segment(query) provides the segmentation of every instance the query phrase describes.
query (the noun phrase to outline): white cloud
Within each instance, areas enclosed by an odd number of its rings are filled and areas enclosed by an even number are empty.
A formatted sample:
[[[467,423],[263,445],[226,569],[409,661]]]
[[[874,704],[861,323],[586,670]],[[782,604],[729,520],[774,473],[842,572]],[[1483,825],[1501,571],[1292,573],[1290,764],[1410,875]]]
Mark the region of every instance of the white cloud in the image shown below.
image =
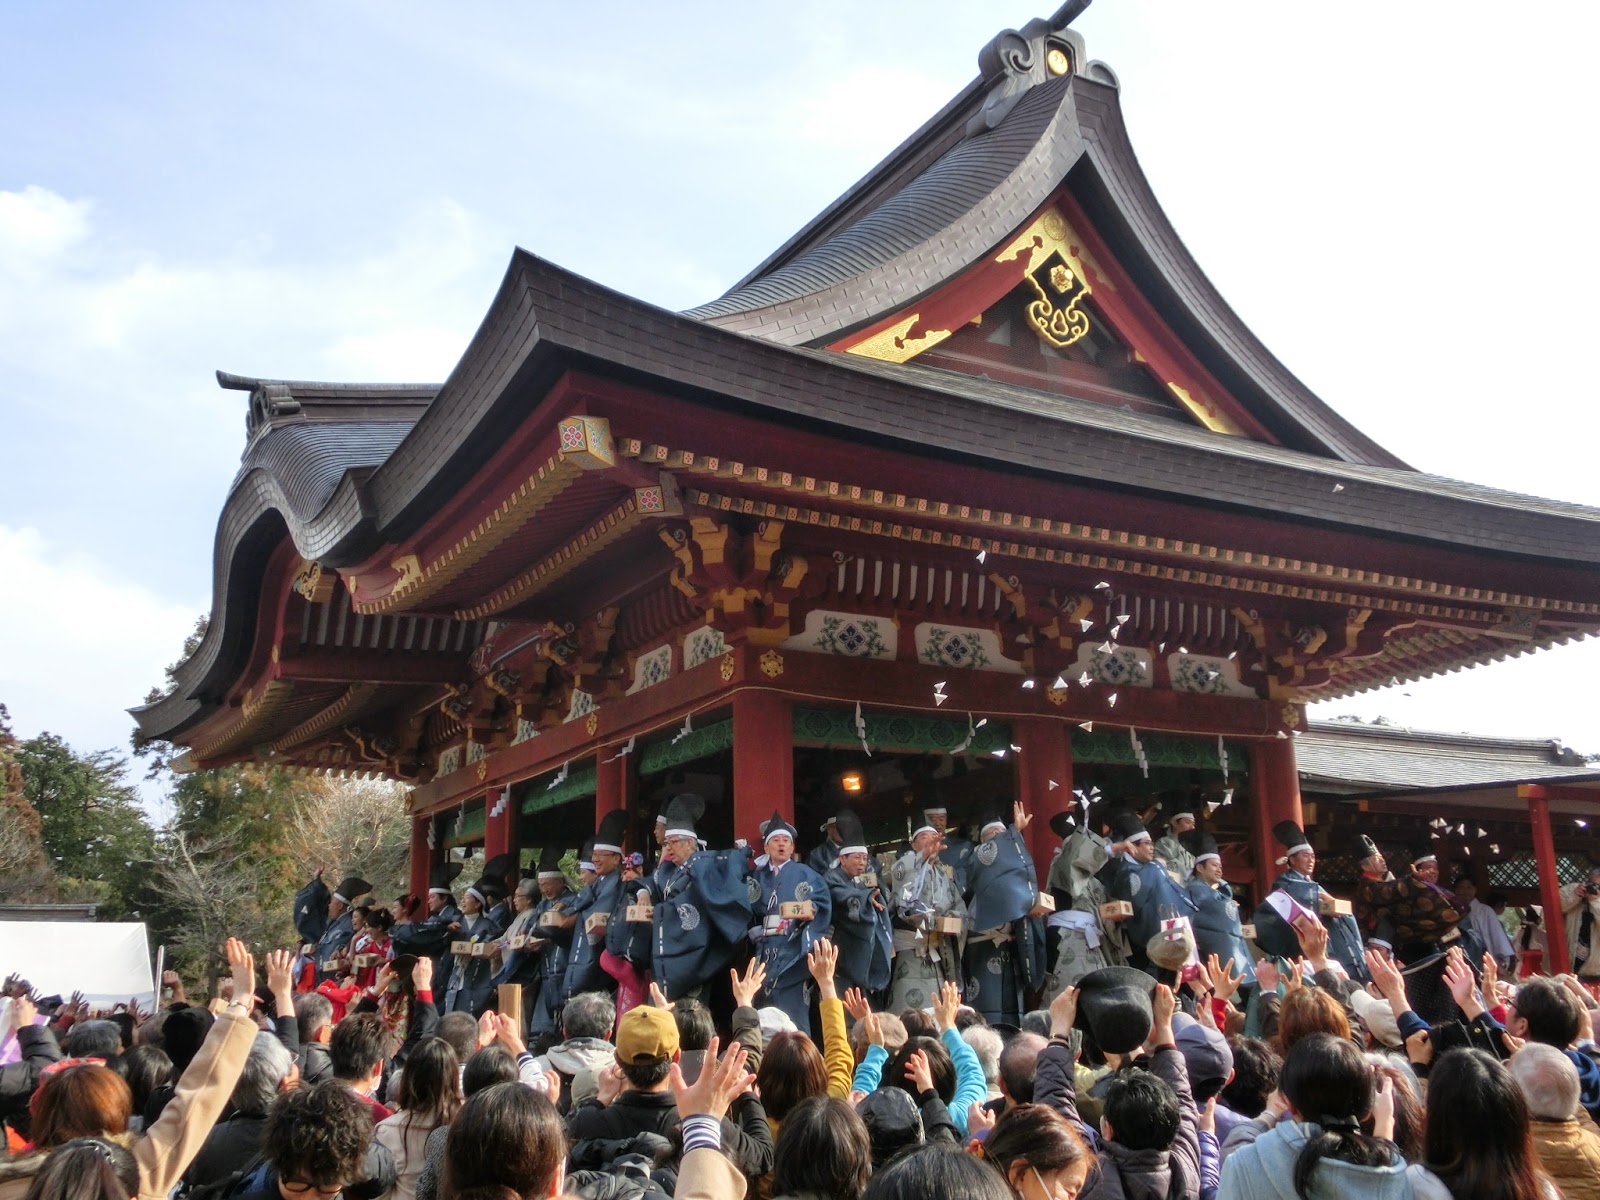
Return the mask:
[[[193,608],[165,600],[142,584],[118,575],[89,555],[63,553],[36,530],[0,525],[0,692],[0,702],[8,705],[17,734],[26,738],[48,728],[81,750],[126,749],[133,722],[122,710],[162,682],[164,668],[177,656],[199,613]]]
[[[89,231],[90,202],[85,200],[72,201],[41,187],[29,185],[20,192],[0,191],[0,272],[33,273],[41,263],[57,257],[86,238]]]

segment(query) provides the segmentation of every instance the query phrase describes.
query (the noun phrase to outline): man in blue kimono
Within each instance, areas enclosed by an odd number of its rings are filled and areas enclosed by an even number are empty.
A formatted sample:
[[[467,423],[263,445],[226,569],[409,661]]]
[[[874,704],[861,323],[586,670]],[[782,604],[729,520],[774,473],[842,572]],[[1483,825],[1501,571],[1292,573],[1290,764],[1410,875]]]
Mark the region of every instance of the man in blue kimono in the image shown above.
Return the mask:
[[[1286,820],[1274,825],[1274,837],[1285,849],[1285,854],[1277,860],[1288,867],[1273,882],[1271,892],[1283,892],[1328,927],[1328,954],[1344,968],[1351,978],[1365,982],[1368,977],[1364,962],[1362,941],[1358,925],[1352,915],[1321,916],[1324,891],[1312,877],[1316,863],[1316,854],[1304,832],[1295,822]],[[1301,957],[1302,951],[1297,933],[1270,902],[1271,893],[1254,913],[1258,947],[1275,958],[1291,959]]]
[[[370,884],[356,876],[345,877],[331,895],[322,879],[323,873],[320,869],[307,886],[297,893],[294,904],[295,926],[303,942],[314,946],[315,980],[317,985],[331,978],[341,978],[350,972],[349,949],[355,934],[350,909],[355,901],[372,889]]]
[[[837,827],[837,814],[827,819],[821,830],[824,836],[823,842],[813,849],[807,857],[807,865],[819,874],[824,876],[837,865],[841,847],[844,843]]]
[[[964,896],[969,892],[968,867],[968,858],[973,848],[973,843],[951,832],[948,827],[948,809],[942,806],[923,809],[924,820],[931,825],[939,835],[942,844],[938,857],[948,877],[952,879],[957,890]]]
[[[767,863],[755,872],[760,895],[753,914],[762,922],[751,930],[767,973],[762,992],[769,1003],[784,1011],[800,1031],[812,1034],[808,988],[810,980],[807,956],[815,943],[828,936],[831,925],[832,902],[830,890],[824,879],[807,865],[795,859],[796,831],[792,825],[775,812],[763,833]],[[786,914],[785,905],[810,905],[810,915]]]
[[[966,978],[965,1002],[982,1014],[990,1025],[1020,1027],[1024,991],[1042,985],[1044,970],[1044,932],[1042,919],[1029,920],[1039,898],[1035,865],[1022,836],[1031,819],[1019,802],[1013,806],[1014,825],[1006,825],[1003,808],[997,806],[988,816],[967,859],[969,890],[967,901],[968,934],[964,957]]]
[[[445,994],[444,1012],[467,1012],[477,1018],[490,1006],[494,993],[492,980],[494,973],[493,945],[504,931],[488,916],[488,910],[501,899],[499,880],[486,875],[465,889],[461,904],[461,917],[452,927],[454,934],[453,942],[486,947],[471,954],[452,953],[455,962]]]
[[[1154,975],[1157,971],[1148,958],[1147,949],[1150,940],[1160,933],[1162,920],[1182,916],[1193,916],[1194,904],[1156,859],[1153,840],[1139,817],[1131,812],[1121,811],[1111,815],[1112,841],[1124,844],[1124,849],[1113,865],[1114,873],[1110,890],[1112,899],[1130,902],[1134,915],[1123,923],[1130,945],[1129,965]]]
[[[517,914],[512,901],[523,877],[520,864],[520,852],[513,851],[493,856],[485,865],[483,875],[500,885],[503,899],[488,912],[489,917],[503,929],[509,928]]]
[[[705,801],[695,794],[682,794],[671,799],[663,810],[663,861],[654,876],[646,880],[654,907],[652,961],[655,980],[671,1001],[689,995],[706,1001],[713,995],[720,997],[723,978],[744,944],[751,917],[747,848],[712,851],[702,848],[695,825],[704,813]]]
[[[1225,966],[1231,958],[1233,972],[1244,975],[1243,987],[1253,987],[1254,981],[1253,960],[1244,939],[1238,904],[1227,881],[1223,878],[1221,857],[1215,837],[1207,831],[1191,830],[1182,835],[1185,849],[1194,859],[1193,874],[1185,887],[1197,910],[1191,917],[1199,955],[1203,961],[1213,954]]]
[[[393,951],[396,956],[407,953],[434,959],[433,991],[436,997],[442,997],[447,990],[455,961],[450,952],[450,942],[454,936],[452,927],[459,923],[462,913],[455,903],[451,885],[464,869],[460,861],[447,861],[435,865],[430,871],[429,888],[426,899],[429,914],[424,920],[396,925],[392,930]]]
[[[621,846],[627,815],[621,810],[612,810],[603,817],[594,839],[587,845],[584,860],[592,864],[593,877],[566,907],[572,938],[565,988],[566,997],[589,991],[613,991],[616,982],[600,965],[607,931],[613,917],[620,922],[624,917],[620,882]]]
[[[854,810],[843,806],[830,823],[840,836],[836,864],[823,874],[831,895],[833,927],[831,936],[838,949],[836,976],[840,989],[858,988],[878,1008],[882,993],[890,981],[893,950],[891,925],[884,890],[879,886],[876,874],[868,871],[871,861],[863,825]]]
[[[955,882],[954,871],[942,861],[943,840],[935,823],[944,820],[925,810],[910,839],[911,846],[891,867],[889,896],[894,955],[887,1011],[929,1007],[944,982],[961,982],[961,933],[943,928],[947,924],[964,929],[966,912],[964,897]]]

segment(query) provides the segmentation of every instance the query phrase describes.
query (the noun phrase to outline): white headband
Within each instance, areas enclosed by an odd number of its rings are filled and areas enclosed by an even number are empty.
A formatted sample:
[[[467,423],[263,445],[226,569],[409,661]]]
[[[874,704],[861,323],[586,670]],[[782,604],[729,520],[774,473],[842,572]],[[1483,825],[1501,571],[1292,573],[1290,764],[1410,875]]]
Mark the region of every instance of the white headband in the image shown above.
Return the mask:
[[[536,874],[538,879],[565,878],[564,873],[558,870],[553,871],[540,871]]]
[[[865,846],[845,846],[840,848],[839,853],[841,858],[846,855],[859,853],[860,854],[867,854],[869,849]]]
[[[775,827],[764,834],[763,841],[763,846],[775,837],[781,836],[788,837],[793,840],[794,836],[793,832],[785,827]]]
[[[332,893],[332,899],[338,900],[347,904],[349,904],[349,898],[336,891]]]
[[[913,840],[923,832],[930,832],[937,833],[938,831],[930,824],[924,824],[913,831],[910,838]]]
[[[1142,830],[1124,840],[1129,844],[1152,840],[1152,835],[1146,830]]]
[[[1170,822],[1175,822],[1182,819],[1195,820],[1194,814],[1190,812],[1181,812],[1173,814],[1170,818]]]
[[[580,861],[576,864],[580,870],[587,870],[592,872],[596,871],[595,865],[591,862],[587,861]]]
[[[992,829],[998,829],[1003,830],[1006,826],[1004,821],[990,821],[983,826],[980,832],[980,836]]]
[[[1221,862],[1220,854],[1216,853],[1206,853],[1196,857],[1195,862],[1197,866],[1201,863],[1213,860]]]
[[[664,839],[683,838],[696,839],[697,835],[695,831],[690,829],[676,829],[668,827],[664,833]]]
[[[452,896],[452,891],[447,887],[430,887],[429,892],[430,895],[440,895],[448,897]]]
[[[1313,850],[1312,846],[1309,842],[1305,842],[1287,849],[1285,857],[1288,858],[1305,851]]]
[[[592,847],[593,851],[600,852],[608,852],[620,855],[622,852],[622,847],[614,845],[600,843],[596,842]]]
[[[466,894],[470,896],[476,897],[480,904],[486,904],[487,901],[483,894],[474,886],[469,886],[466,890]]]

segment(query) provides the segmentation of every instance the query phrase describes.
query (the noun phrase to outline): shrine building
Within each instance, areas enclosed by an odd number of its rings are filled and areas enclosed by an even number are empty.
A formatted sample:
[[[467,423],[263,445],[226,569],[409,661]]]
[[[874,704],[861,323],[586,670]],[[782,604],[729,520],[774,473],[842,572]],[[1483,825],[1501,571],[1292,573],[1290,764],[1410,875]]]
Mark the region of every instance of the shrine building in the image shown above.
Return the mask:
[[[943,801],[957,825],[991,802],[1023,801],[1041,868],[1057,845],[1046,818],[1090,793],[1138,808],[1162,799],[1200,806],[1235,882],[1254,894],[1276,874],[1273,822],[1306,817],[1319,851],[1335,857],[1369,812],[1399,841],[1427,842],[1434,805],[1338,789],[1306,812],[1296,758],[1307,704],[1559,646],[1600,630],[1600,511],[1418,473],[1345,421],[1274,358],[1215,291],[1159,206],[1129,144],[1114,75],[1060,15],[1000,33],[979,55],[980,75],[879,164],[717,300],[673,314],[517,250],[470,346],[442,385],[319,383],[217,375],[247,400],[247,445],[217,527],[210,627],[167,696],[134,711],[143,735],[179,743],[188,769],[242,762],[378,775],[410,783],[414,890],[440,855],[581,842],[607,810],[630,813],[630,847],[647,850],[662,799],[688,787],[707,797],[710,844],[759,839],[758,823],[776,808],[811,838],[842,798],[858,807],[877,845],[898,844],[916,807]],[[1557,854],[1588,856],[1593,837],[1512,788],[1508,813],[1552,889]]]

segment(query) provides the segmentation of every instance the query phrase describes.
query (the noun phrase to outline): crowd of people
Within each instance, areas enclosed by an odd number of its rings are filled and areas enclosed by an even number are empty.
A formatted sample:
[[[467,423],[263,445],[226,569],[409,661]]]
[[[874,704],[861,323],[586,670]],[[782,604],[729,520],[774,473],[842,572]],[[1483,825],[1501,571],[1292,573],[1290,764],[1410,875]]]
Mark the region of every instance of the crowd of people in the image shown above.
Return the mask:
[[[0,1021],[0,1116],[8,1133],[0,1200],[91,1200],[181,1196],[201,1200],[500,1200],[567,1195],[609,1200],[784,1198],[1009,1200],[1391,1197],[1528,1200],[1600,1197],[1600,1066],[1594,986],[1577,974],[1531,974],[1513,938],[1487,939],[1471,895],[1438,884],[1438,863],[1420,853],[1398,878],[1372,842],[1358,843],[1361,874],[1353,904],[1336,904],[1315,881],[1315,849],[1297,825],[1279,825],[1283,871],[1245,926],[1213,840],[1183,811],[1164,814],[1164,837],[1152,836],[1149,815],[1084,808],[1051,820],[1063,843],[1040,888],[1023,836],[1030,819],[1021,806],[983,814],[965,842],[928,810],[902,850],[875,863],[857,814],[842,807],[803,862],[794,826],[775,813],[755,847],[706,850],[695,830],[704,805],[683,795],[664,806],[654,867],[623,850],[620,824],[608,818],[581,854],[582,887],[571,887],[551,847],[528,870],[508,854],[457,893],[458,864],[437,869],[428,896],[379,907],[360,877],[311,881],[295,900],[301,946],[265,954],[261,976],[243,944],[227,945],[232,976],[208,1004],[190,1004],[180,986],[148,1016],[132,1008],[101,1015],[8,978]]]

